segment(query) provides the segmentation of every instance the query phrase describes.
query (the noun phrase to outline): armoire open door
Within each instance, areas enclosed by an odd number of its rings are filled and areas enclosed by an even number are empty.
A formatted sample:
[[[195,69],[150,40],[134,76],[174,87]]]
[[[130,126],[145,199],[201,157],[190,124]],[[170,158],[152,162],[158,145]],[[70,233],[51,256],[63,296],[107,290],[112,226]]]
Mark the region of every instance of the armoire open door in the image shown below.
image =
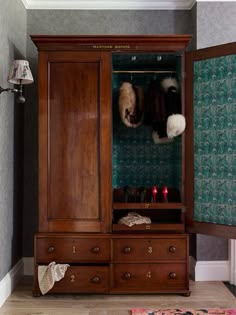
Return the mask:
[[[228,238],[236,239],[236,42],[228,44],[198,50],[186,53],[186,110],[185,114],[187,123],[185,137],[186,164],[185,175],[185,197],[187,230],[190,232],[213,235]]]

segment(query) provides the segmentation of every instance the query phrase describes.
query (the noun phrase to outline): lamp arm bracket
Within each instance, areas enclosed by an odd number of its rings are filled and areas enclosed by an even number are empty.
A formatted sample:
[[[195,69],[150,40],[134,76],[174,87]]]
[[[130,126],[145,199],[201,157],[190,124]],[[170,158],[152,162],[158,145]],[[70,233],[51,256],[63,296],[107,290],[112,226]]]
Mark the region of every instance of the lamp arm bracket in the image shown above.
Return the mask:
[[[0,86],[0,94],[3,92],[10,92],[15,93],[19,93],[19,90],[18,89],[8,88],[5,89]]]

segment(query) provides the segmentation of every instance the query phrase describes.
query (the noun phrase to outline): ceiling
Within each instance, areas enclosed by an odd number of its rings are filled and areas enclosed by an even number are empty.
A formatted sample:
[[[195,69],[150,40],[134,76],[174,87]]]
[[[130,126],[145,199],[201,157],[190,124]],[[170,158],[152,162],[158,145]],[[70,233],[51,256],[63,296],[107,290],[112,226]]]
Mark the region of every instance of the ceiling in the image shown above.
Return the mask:
[[[94,10],[103,9],[109,9],[116,10],[114,9],[137,10],[190,10],[193,6],[196,1],[205,1],[203,0],[22,0],[22,1],[27,9],[82,9]],[[207,1],[213,1],[209,0]]]

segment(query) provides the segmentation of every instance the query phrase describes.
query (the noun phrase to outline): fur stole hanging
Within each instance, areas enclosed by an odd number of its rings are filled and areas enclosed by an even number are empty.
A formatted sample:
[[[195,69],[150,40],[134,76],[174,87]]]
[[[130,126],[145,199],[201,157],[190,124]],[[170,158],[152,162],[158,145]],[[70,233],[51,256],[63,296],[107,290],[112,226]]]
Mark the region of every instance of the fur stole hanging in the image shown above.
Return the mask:
[[[137,127],[141,125],[143,118],[143,91],[141,87],[134,87],[131,83],[127,82],[123,82],[120,88],[119,93],[119,100],[118,100],[120,116],[123,123],[128,127],[136,128]]]

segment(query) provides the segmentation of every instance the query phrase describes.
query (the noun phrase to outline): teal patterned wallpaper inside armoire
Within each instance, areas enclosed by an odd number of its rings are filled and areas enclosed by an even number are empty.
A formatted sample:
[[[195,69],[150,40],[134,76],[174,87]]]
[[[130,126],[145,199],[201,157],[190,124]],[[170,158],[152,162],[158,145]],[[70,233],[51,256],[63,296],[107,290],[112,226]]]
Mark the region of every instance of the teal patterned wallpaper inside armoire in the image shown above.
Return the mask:
[[[194,206],[195,220],[199,221],[231,225],[236,225],[236,123],[236,55],[229,55],[195,62],[194,65]]]
[[[164,54],[160,55],[151,53],[145,54],[135,54],[135,58],[132,59],[133,54],[114,54],[113,59],[113,70],[144,70],[144,73],[113,73],[112,96],[113,94],[113,150],[112,173],[113,188],[121,188],[125,186],[136,187],[140,187],[165,186],[177,188],[181,193],[182,179],[182,145],[181,136],[175,138],[173,142],[162,144],[154,144],[152,137],[152,129],[150,126],[142,125],[136,128],[131,128],[127,127],[123,124],[119,115],[118,103],[119,91],[122,82],[130,82],[136,86],[141,86],[145,92],[151,80],[160,80],[171,74],[163,72],[168,71],[177,78],[178,82],[181,82],[180,74],[181,62],[180,56],[172,54]],[[154,70],[161,71],[161,73],[145,73],[145,71]]]

